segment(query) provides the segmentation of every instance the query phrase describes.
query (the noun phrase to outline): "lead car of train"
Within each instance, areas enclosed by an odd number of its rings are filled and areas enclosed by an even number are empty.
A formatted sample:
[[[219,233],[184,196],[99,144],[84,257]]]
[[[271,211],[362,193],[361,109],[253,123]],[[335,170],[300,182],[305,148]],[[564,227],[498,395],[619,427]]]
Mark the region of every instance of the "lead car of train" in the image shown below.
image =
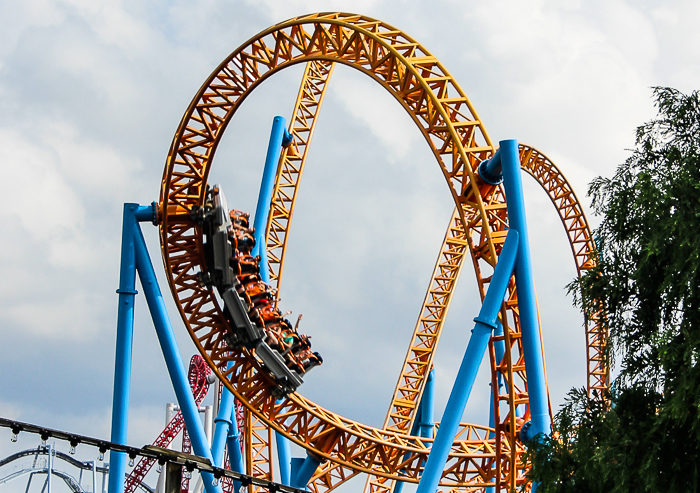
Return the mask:
[[[260,257],[252,255],[255,244],[254,230],[250,226],[248,213],[228,209],[223,191],[217,184],[208,188],[204,206],[194,211],[194,216],[201,226],[203,231],[206,272],[200,273],[200,279],[203,284],[216,287],[224,306],[224,313],[231,329],[228,339],[232,346],[253,349],[277,384],[272,393],[280,397],[296,390],[303,382],[302,375],[323,362],[321,355],[311,350],[311,337],[297,332],[298,322],[295,327],[287,320],[276,306],[276,291],[262,280],[260,274]]]

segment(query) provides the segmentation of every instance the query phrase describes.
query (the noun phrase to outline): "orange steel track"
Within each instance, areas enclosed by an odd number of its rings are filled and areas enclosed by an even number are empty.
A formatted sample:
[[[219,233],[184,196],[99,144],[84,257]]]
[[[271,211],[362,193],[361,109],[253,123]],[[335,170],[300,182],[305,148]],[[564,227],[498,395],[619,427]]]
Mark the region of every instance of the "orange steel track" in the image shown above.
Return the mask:
[[[432,367],[432,359],[467,249],[467,244],[459,216],[455,209],[451,219],[406,357],[383,428],[404,431],[410,430],[413,424],[414,412],[422,394],[425,369]],[[280,157],[268,224],[266,232],[270,277],[275,288],[279,290],[286,246],[299,182],[302,175],[317,116],[333,69],[333,63],[315,60],[307,63],[289,129],[294,138],[292,146],[285,149]],[[535,179],[550,197],[558,212],[567,232],[579,275],[593,265],[591,254],[594,248],[586,218],[572,188],[561,173],[548,158],[534,149],[520,144],[521,167]],[[595,318],[593,326],[587,328],[588,390],[607,388],[607,371],[602,351],[606,333]],[[310,486],[317,491],[321,485],[334,485],[330,478],[341,466],[330,464],[320,469]],[[393,489],[393,481],[369,475],[364,491],[389,491]],[[347,479],[356,474],[351,472]]]
[[[371,490],[390,489],[396,479],[417,483],[432,440],[408,436],[440,330],[468,246],[474,265],[482,299],[506,234],[507,220],[503,189],[485,184],[474,173],[479,163],[494,153],[493,146],[463,91],[433,56],[405,34],[381,22],[361,16],[335,13],[305,16],[281,23],[250,39],[219,66],[198,92],[183,118],[170,149],[161,190],[161,243],[168,280],[185,324],[199,350],[220,378],[260,423],[285,434],[297,444],[328,460],[317,472],[310,488],[326,492],[361,471],[373,475]],[[298,179],[333,62],[344,63],[374,78],[399,101],[423,133],[447,181],[456,206],[384,429],[373,428],[347,419],[321,407],[295,393],[278,405],[268,390],[272,382],[253,353],[229,348],[224,340],[228,327],[213,291],[198,284],[197,275],[204,267],[201,233],[188,212],[203,203],[207,178],[218,142],[238,106],[259,83],[281,69],[303,61],[308,63],[299,101],[311,93],[314,102],[305,101],[306,120],[296,114],[291,126],[295,141],[293,154],[282,156],[282,162],[298,160],[286,179],[280,167],[268,238],[274,281],[279,282]],[[525,483],[522,445],[517,441],[516,405],[527,404],[527,379],[522,358],[515,288],[512,282],[501,316],[506,348],[504,361],[492,361],[493,379],[501,375],[506,382],[504,395],[495,395],[497,415],[495,430],[464,424],[454,444],[440,485],[448,489],[471,490],[492,486],[506,491]],[[521,147],[524,168],[536,177],[554,200],[567,229],[579,270],[590,268],[592,244],[584,216],[570,187],[551,163],[534,149]],[[589,333],[589,388],[607,385],[607,366],[600,350],[606,332],[596,325]],[[259,433],[260,441],[269,443],[269,433]],[[273,469],[263,466],[261,473],[270,474]]]

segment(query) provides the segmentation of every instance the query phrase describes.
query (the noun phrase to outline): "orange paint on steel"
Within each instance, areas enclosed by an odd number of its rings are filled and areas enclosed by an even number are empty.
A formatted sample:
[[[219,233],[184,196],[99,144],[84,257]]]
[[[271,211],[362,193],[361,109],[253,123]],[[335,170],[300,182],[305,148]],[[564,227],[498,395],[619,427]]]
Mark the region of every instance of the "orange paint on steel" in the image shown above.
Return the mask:
[[[268,263],[270,271],[270,284],[279,290],[283,270],[286,247],[300,179],[306,162],[309,147],[315,128],[318,112],[323,102],[328,82],[333,70],[334,64],[323,60],[314,60],[307,63],[289,127],[289,132],[293,138],[291,145],[283,149],[279,160],[266,231]]]
[[[564,176],[549,158],[533,147],[521,144],[519,148],[522,169],[529,173],[542,186],[554,205],[566,230],[576,265],[579,278],[595,265],[595,244],[584,212],[573,189]],[[603,325],[602,312],[593,310],[593,315],[590,320],[586,320],[587,366],[587,385],[588,393],[597,392],[601,394],[610,386],[609,366],[605,352],[608,336],[607,328]]]
[[[172,145],[161,198],[166,205],[161,240],[172,287],[189,331],[219,372],[228,359],[239,360],[248,369],[260,368],[253,354],[228,354],[222,340],[222,316],[214,298],[193,288],[191,273],[201,267],[201,245],[197,244],[196,229],[186,220],[186,210],[201,203],[204,184],[218,139],[238,104],[262,80],[282,67],[309,59],[290,129],[296,139],[290,151],[281,156],[268,231],[272,283],[279,283],[298,182],[333,62],[346,63],[368,74],[390,91],[406,108],[427,139],[449,183],[457,204],[426,298],[383,431],[396,433],[381,433],[330,413],[294,394],[283,406],[271,406],[264,392],[265,376],[233,370],[226,384],[265,422],[289,434],[293,440],[330,459],[310,485],[315,492],[331,489],[360,471],[379,475],[375,491],[379,491],[390,477],[415,482],[429,441],[407,436],[459,272],[467,245],[471,250],[482,299],[505,234],[507,220],[502,190],[474,179],[474,168],[493,151],[490,142],[464,94],[434,57],[404,34],[380,22],[359,16],[331,14],[302,17],[276,26],[249,41],[217,69],[190,106]],[[511,288],[502,318],[506,329],[503,339],[509,349],[503,362],[492,362],[495,379],[500,372],[509,384],[507,393],[496,398],[507,403],[508,413],[497,421],[495,441],[486,434],[456,441],[441,484],[455,488],[493,485],[506,489],[523,483],[522,447],[517,441],[516,405],[527,401],[526,382],[522,361],[517,314],[517,297]],[[298,426],[300,415],[317,421],[314,427]],[[374,453],[366,454],[368,445]]]
[[[256,415],[276,429],[286,432],[292,440],[324,457],[358,470],[396,477],[401,469],[408,471],[410,481],[416,481],[428,448],[425,441],[355,423],[319,407],[295,393],[278,407],[269,393],[270,382],[252,353],[229,350],[225,342],[226,324],[213,292],[198,285],[196,274],[202,268],[200,231],[189,221],[188,210],[202,202],[205,184],[214,150],[227,123],[244,97],[265,78],[285,66],[316,59],[346,63],[372,76],[397,97],[419,125],[432,148],[452,189],[455,200],[483,210],[480,197],[474,194],[472,200],[462,199],[462,193],[474,176],[473,168],[493,150],[463,93],[435,59],[413,41],[398,31],[377,21],[357,16],[330,14],[295,19],[274,27],[251,40],[219,67],[194,100],[183,120],[173,143],[164,179],[163,193],[162,246],[171,287],[189,331],[205,356],[234,392]],[[483,442],[458,444],[458,449],[475,481],[483,481],[482,472],[473,463],[488,446]],[[233,371],[222,371],[228,361],[235,362]],[[489,257],[495,261],[495,246]],[[486,226],[483,231],[486,238],[490,232]]]

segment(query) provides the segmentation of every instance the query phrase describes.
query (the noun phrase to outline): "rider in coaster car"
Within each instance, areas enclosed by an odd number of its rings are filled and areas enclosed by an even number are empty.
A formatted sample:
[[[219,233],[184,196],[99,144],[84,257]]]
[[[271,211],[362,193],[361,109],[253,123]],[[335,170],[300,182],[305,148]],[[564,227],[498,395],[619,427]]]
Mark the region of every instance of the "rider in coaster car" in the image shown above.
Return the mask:
[[[240,229],[236,231],[237,249],[243,253],[250,253],[255,246],[256,242],[253,235],[254,231],[253,229],[249,229],[245,230]]]
[[[316,366],[320,366],[323,362],[321,355],[317,352],[311,352],[310,348],[306,350],[299,354],[299,359],[304,370],[304,372],[308,372],[311,369]]]
[[[299,360],[291,353],[286,350],[283,354],[286,366],[290,369],[297,372],[300,376],[304,373],[303,368]]]
[[[281,319],[281,312],[273,305],[268,305],[259,310],[260,315],[264,322],[266,326],[270,324],[278,324]]]
[[[257,309],[262,310],[266,308],[267,306],[272,305],[274,301],[274,297],[272,291],[268,291],[262,293],[251,299],[252,303]]]
[[[295,352],[285,351],[284,355],[286,365],[291,369],[302,375],[313,367],[320,365],[323,361],[319,353],[311,351],[310,337],[306,337],[304,341],[301,341],[299,350]]]
[[[264,323],[260,315],[260,313],[258,309],[254,307],[251,307],[248,312],[248,315],[251,321],[259,327],[264,327]]]
[[[238,284],[236,285],[236,289],[241,296],[245,298],[244,294],[247,286],[253,283],[259,282],[261,280],[259,275],[255,274],[245,274],[247,275],[238,276]]]
[[[272,325],[267,328],[265,341],[271,349],[274,349],[279,351],[282,349],[280,341],[281,337],[280,330],[278,325]]]
[[[262,281],[257,281],[259,282],[251,283],[246,285],[246,291],[252,300],[252,298],[270,290],[270,288],[267,284]]]
[[[258,256],[253,257],[249,255],[238,255],[237,258],[237,269],[234,269],[234,273],[238,276],[249,274],[259,274],[259,267],[260,257]]]
[[[235,257],[237,249],[238,249],[238,241],[236,233],[235,235],[235,230],[233,227],[229,227],[227,231],[228,240],[231,245],[234,257]]]
[[[241,256],[236,249],[232,249],[232,254],[229,258],[229,265],[233,271],[236,276],[240,275],[241,274],[240,269],[241,268],[239,264],[240,261],[242,257]]]
[[[249,298],[256,308],[263,309],[268,305],[272,304],[274,297],[274,289],[262,281],[246,285],[246,292]]]
[[[311,337],[304,334],[299,335],[298,333],[294,332],[292,335],[292,340],[287,350],[296,356],[303,350],[311,347]]]
[[[289,320],[285,318],[283,318],[280,323],[282,338],[286,345],[292,345],[295,341],[299,339],[298,335],[292,326]]]
[[[249,219],[250,215],[249,213],[237,210],[229,210],[229,216],[233,225],[237,227],[248,229],[249,227]]]

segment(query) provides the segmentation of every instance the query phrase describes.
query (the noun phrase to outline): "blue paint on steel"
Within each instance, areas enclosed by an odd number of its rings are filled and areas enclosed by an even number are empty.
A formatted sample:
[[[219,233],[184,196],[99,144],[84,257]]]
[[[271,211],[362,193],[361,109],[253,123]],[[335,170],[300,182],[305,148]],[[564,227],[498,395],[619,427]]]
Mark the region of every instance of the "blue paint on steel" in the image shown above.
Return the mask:
[[[254,222],[256,244],[254,254],[260,256],[260,274],[262,281],[269,284],[270,280],[266,247],[266,232],[276,173],[282,147],[288,146],[292,141],[292,136],[286,129],[286,122],[283,116],[274,117],[257,204]],[[288,485],[290,480],[291,454],[290,445],[288,439],[277,431],[275,435],[276,439],[281,480],[283,484]]]
[[[505,341],[499,340],[494,342],[494,349],[496,361],[501,362],[505,353]],[[491,392],[490,399],[490,404],[489,427],[495,428],[495,421],[494,396],[492,387],[493,383],[489,383]],[[497,327],[494,331],[494,337],[503,336],[503,327],[499,320]],[[503,377],[499,372],[497,376],[498,388],[498,395],[501,391],[503,386]],[[490,432],[490,438],[494,437],[496,433]]]
[[[134,231],[138,227],[134,215],[138,208],[138,204],[126,203],[123,210],[123,220],[121,254],[120,280],[118,289],[119,297],[114,380],[111,437],[112,442],[126,445],[127,437],[129,399],[132,353],[135,293],[135,280]],[[109,493],[122,493],[124,489],[126,462],[126,453],[111,451],[110,458]]]
[[[243,457],[242,457],[241,452],[240,433],[236,417],[236,411],[234,406],[231,415],[231,426],[229,427],[229,431],[227,439],[227,444],[229,451],[229,455],[230,469],[236,472],[244,473]]]
[[[136,266],[168,370],[191,441],[194,453],[207,459],[213,463],[212,455],[189,383],[165,305],[140,227],[136,226],[134,233],[134,245]],[[212,473],[202,473],[203,481],[207,493],[222,493],[221,487],[212,483],[214,478]]]
[[[158,223],[157,210],[157,203],[152,201],[152,204],[148,206],[139,206],[135,212],[135,216],[137,221],[142,222],[150,222],[155,225],[159,224]]]
[[[531,439],[534,438],[531,433],[532,427],[532,421],[528,421],[524,424],[523,424],[520,430],[520,436],[521,442],[526,443]]]
[[[227,440],[227,444],[229,455],[229,466],[232,471],[241,473],[245,473],[241,451],[240,434],[237,421],[235,407],[234,405],[230,417],[230,424]],[[233,480],[234,492],[238,492],[241,486],[240,482]]]
[[[411,436],[417,436],[420,424],[419,423],[420,417],[422,416],[425,397],[425,390],[423,395],[416,411],[417,418],[414,421],[410,433]],[[394,493],[401,493],[404,485],[404,481],[397,480],[396,485],[394,489]],[[404,454],[404,460],[407,460],[409,458],[410,454]],[[431,378],[430,376],[433,373],[432,370],[428,377]],[[405,471],[401,470],[400,473]]]
[[[275,433],[277,451],[280,475],[280,482],[285,485],[290,485],[291,477],[291,449],[289,440],[278,432]],[[276,401],[277,405],[283,404],[284,400],[280,399]]]
[[[494,346],[496,361],[500,362],[503,360],[505,353],[505,340],[499,340],[494,342]],[[500,321],[499,321],[495,330],[494,331],[494,336],[503,336],[504,333],[503,326]],[[499,387],[499,392],[503,384],[503,377],[499,373],[498,383]]]
[[[419,436],[422,437],[433,438],[434,416],[434,369],[429,372],[419,408],[418,418],[419,420]]]
[[[501,172],[501,163],[500,148],[492,158],[481,163],[478,168],[478,173],[482,180],[489,184],[496,185],[500,184],[503,180],[503,176]]]
[[[215,424],[215,429],[212,441],[211,453],[213,458],[214,464],[218,467],[222,467],[225,447],[227,438],[232,421],[233,401],[233,395],[225,386],[222,390],[218,413],[214,420]]]
[[[518,232],[511,230],[508,234],[478,316],[473,320],[476,322],[441,421],[438,431],[417,489],[417,493],[435,493],[444,467],[481,362],[493,329],[497,328],[498,316],[514,266],[518,250]]]
[[[297,458],[293,462],[294,466],[292,468],[294,471],[293,478],[291,486],[300,489],[306,489],[308,483],[311,478],[318,467],[323,462],[324,461],[308,453],[307,456],[301,463]]]
[[[289,440],[278,432],[275,433],[280,475],[280,480],[281,484],[288,485],[290,484],[291,476],[291,449]]]
[[[281,145],[286,148],[287,147],[292,143],[293,139],[293,135],[288,132],[285,127],[284,131],[284,135],[283,136]]]
[[[501,340],[499,341],[494,341],[495,358],[497,362],[502,361],[505,353],[505,341]],[[495,428],[495,403],[493,393],[490,396],[490,404],[489,427]],[[503,326],[499,320],[497,327],[494,331],[494,336],[503,336]],[[504,384],[502,375],[498,372],[498,392],[500,393]],[[495,487],[487,487],[485,491],[488,493],[495,493]],[[489,438],[495,438],[495,433],[491,431]],[[491,391],[493,383],[489,384]]]
[[[294,478],[297,476],[298,472],[300,469],[305,460],[306,459],[293,457],[292,459],[291,457],[291,468],[290,466],[291,473],[291,477]]]
[[[285,127],[286,123],[284,117],[276,116],[273,120],[272,129],[266,156],[265,163],[255,215],[254,222],[256,246],[252,254],[261,256],[260,265],[260,270],[261,278],[264,282],[269,283],[269,273],[267,257],[264,251],[266,240],[266,230],[269,214],[278,162],[285,137],[286,131]]]
[[[529,239],[524,202],[521,175],[521,168],[517,140],[505,140],[500,142],[501,161],[508,212],[510,230],[518,231],[520,238],[515,273],[524,360],[527,374],[531,419],[533,423],[532,433],[534,437],[540,433],[549,434],[551,429],[541,344],[535,292],[530,253]]]

